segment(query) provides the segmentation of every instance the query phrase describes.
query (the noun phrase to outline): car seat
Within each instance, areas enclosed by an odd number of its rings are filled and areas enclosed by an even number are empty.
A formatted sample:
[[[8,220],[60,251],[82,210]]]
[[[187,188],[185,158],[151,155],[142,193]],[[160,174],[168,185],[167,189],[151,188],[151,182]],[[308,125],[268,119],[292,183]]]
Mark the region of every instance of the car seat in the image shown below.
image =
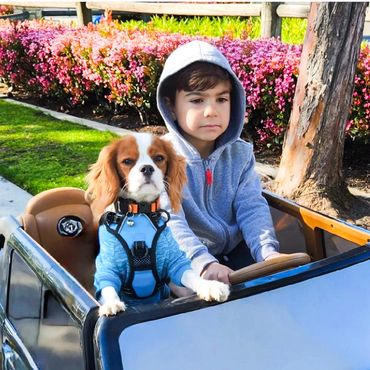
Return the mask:
[[[93,216],[89,205],[85,199],[85,193],[82,189],[67,187],[62,188],[56,188],[42,192],[32,198],[27,205],[24,214],[19,217],[25,231],[36,241],[87,289],[91,293],[93,293],[93,278],[95,270],[95,258],[98,252],[98,240],[97,231],[93,223]]]

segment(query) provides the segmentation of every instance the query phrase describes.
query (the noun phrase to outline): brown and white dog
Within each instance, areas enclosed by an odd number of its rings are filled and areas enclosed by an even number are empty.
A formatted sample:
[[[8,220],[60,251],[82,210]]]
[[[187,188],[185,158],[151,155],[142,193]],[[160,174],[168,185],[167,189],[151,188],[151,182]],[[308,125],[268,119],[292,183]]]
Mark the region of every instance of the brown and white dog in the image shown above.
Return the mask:
[[[186,164],[184,158],[176,154],[172,144],[156,136],[146,133],[135,133],[127,135],[103,148],[96,163],[91,166],[87,179],[88,184],[87,197],[94,215],[95,222],[97,223],[102,214],[107,210],[113,210],[112,206],[119,197],[133,200],[139,203],[145,202],[150,203],[155,201],[166,190],[173,212],[177,212],[181,209],[182,189],[186,182]],[[209,301],[213,300],[224,301],[228,298],[229,292],[228,285],[215,281],[204,280],[189,268],[182,276],[181,282],[184,286],[192,290],[202,299]],[[121,300],[113,287],[106,287],[102,289],[100,315],[112,315],[127,308]]]

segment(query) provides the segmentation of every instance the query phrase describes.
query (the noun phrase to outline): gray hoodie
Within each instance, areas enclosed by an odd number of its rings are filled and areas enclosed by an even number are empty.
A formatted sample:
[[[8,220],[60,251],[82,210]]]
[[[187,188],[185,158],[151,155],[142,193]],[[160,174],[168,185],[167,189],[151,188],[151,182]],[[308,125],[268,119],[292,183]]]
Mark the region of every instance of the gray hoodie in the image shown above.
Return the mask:
[[[169,131],[167,136],[179,153],[186,157],[188,182],[184,190],[184,197],[182,205],[182,211],[177,214],[171,214],[170,226],[175,238],[191,260],[193,267],[199,274],[206,265],[216,260],[214,255],[228,254],[244,239],[251,251],[252,256],[258,263],[277,251],[279,247],[275,235],[268,205],[261,193],[260,181],[254,169],[255,161],[252,145],[239,138],[244,124],[245,106],[245,93],[241,83],[232,70],[227,60],[217,48],[203,41],[192,41],[176,49],[166,60],[157,91],[157,102],[159,110]],[[217,140],[215,149],[206,159],[202,159],[198,151],[181,135],[161,92],[163,81],[185,67],[196,61],[204,61],[218,65],[228,71],[231,76],[233,86],[231,98],[231,116],[228,128]],[[212,184],[207,184],[206,171],[212,173]]]

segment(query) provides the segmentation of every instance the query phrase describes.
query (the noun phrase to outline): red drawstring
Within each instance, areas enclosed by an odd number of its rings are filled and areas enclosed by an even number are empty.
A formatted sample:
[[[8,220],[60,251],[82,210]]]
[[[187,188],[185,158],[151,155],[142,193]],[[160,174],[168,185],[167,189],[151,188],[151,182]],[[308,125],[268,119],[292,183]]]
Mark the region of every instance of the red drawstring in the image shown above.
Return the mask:
[[[206,183],[207,185],[211,185],[213,181],[213,177],[211,169],[207,168],[205,173],[206,179]]]

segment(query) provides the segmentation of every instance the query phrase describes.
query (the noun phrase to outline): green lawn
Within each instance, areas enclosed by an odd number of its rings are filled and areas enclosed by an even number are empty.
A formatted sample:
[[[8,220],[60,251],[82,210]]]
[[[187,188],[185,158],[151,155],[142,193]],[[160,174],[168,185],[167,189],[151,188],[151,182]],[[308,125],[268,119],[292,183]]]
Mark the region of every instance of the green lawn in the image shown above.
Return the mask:
[[[89,165],[95,162],[102,147],[117,136],[112,133],[99,131],[66,121],[61,121],[35,110],[10,103],[4,100],[0,100],[0,175],[6,178],[32,194],[36,194],[47,189],[64,186],[70,186],[86,188],[84,178],[88,170]]]

